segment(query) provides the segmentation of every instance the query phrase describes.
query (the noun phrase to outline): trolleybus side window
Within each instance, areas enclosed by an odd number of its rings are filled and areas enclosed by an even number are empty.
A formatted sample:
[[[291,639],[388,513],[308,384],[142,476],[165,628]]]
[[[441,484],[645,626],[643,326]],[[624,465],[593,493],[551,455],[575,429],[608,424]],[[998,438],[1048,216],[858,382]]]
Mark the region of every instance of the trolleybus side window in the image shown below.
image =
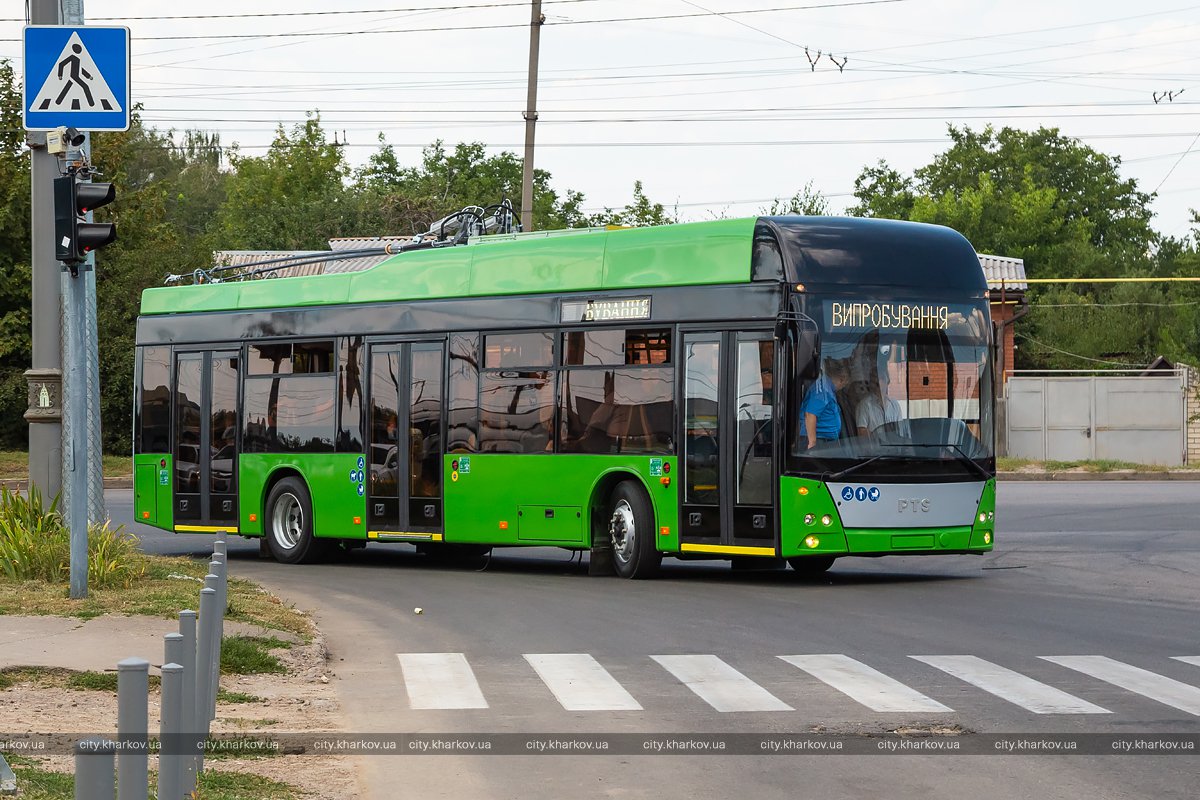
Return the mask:
[[[293,343],[253,344],[249,347],[249,371],[244,384],[245,423],[243,445],[244,452],[334,452],[335,406],[337,387],[333,366],[333,341]]]
[[[546,453],[554,451],[555,371],[548,369],[553,366],[554,335],[550,333],[521,333],[517,334],[489,334],[484,337],[485,369],[481,374],[479,395],[480,419],[480,452],[509,453]]]
[[[477,447],[479,372],[479,334],[455,334],[450,337],[449,362],[449,395],[447,452],[458,453],[474,453]]]
[[[338,398],[339,428],[337,440],[337,451],[362,453],[364,420],[363,405],[363,349],[363,336],[341,338],[339,345],[338,367]]]

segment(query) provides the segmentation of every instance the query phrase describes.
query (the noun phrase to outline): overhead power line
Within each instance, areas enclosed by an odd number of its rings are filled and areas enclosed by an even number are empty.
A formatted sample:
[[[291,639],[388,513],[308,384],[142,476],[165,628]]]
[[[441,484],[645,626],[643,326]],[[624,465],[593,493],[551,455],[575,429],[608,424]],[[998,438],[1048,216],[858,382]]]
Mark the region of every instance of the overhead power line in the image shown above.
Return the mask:
[[[316,31],[232,34],[196,34],[138,37],[142,41],[152,41],[265,39],[393,34],[526,28],[528,23],[498,23],[479,25],[460,25],[402,29],[366,29],[350,31]],[[891,4],[909,2],[909,0],[851,0],[841,3],[827,3],[754,9],[655,15],[648,16],[573,20],[546,20],[545,25],[565,26],[669,20],[756,14]],[[7,38],[0,41],[21,41],[16,38]]]

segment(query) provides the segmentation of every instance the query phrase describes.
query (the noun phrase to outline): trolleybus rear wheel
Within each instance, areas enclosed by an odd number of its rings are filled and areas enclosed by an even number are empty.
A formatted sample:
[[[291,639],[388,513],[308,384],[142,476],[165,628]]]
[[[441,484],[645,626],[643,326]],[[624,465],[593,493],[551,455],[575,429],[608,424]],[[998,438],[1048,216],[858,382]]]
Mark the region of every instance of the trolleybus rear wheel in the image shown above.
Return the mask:
[[[285,563],[308,563],[319,559],[323,552],[323,543],[313,537],[312,505],[310,493],[304,482],[294,477],[285,477],[274,486],[268,498],[266,519],[267,525],[266,536],[271,553],[276,560]]]
[[[627,480],[618,484],[611,494],[608,506],[608,533],[611,538],[614,569],[618,575],[625,578],[646,578],[656,574],[661,563],[662,554],[655,548],[654,517],[650,502],[643,489],[635,481]]]

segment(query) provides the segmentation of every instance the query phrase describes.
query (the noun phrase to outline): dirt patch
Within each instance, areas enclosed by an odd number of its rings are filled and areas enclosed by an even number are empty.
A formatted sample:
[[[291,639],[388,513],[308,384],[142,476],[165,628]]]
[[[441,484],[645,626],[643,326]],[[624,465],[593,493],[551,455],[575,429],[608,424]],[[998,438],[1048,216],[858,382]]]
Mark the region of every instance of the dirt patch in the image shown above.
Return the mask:
[[[244,693],[260,699],[255,702],[229,704],[219,703],[212,733],[250,737],[343,730],[342,718],[333,683],[324,637],[317,631],[308,642],[270,651],[287,667],[285,673],[221,677],[221,687],[227,691]],[[85,735],[114,735],[118,701],[114,692],[70,689],[20,682],[0,692],[0,730],[13,739],[61,734],[65,739]],[[305,753],[252,758],[221,757],[207,762],[214,770],[251,773],[287,783],[315,800],[340,800],[363,795],[356,757]],[[156,687],[150,690],[148,711],[152,737],[159,727],[160,694]],[[65,754],[42,758],[44,769],[73,772],[73,759]],[[150,769],[156,769],[155,758],[151,758]]]

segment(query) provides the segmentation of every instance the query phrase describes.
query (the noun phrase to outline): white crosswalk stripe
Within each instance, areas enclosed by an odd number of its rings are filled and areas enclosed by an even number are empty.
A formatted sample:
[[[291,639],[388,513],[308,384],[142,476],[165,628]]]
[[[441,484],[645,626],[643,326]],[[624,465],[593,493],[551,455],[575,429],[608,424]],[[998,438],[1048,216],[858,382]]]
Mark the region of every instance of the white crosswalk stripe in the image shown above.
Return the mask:
[[[635,683],[627,688],[590,653],[535,653],[522,656],[563,709],[570,711],[641,711],[649,698],[651,711],[678,691],[642,669],[627,672]],[[917,690],[918,681],[903,682],[843,653],[776,656],[872,711],[884,713],[954,713],[954,709]],[[974,655],[914,655],[909,657],[1034,714],[1113,714],[1110,710],[1052,685]],[[649,656],[697,697],[717,712],[775,712],[793,710],[792,706],[713,653]],[[397,653],[410,706],[413,710],[462,710],[490,708],[479,679],[464,653]],[[1043,660],[1199,717],[1200,687],[1100,655],[1038,656]],[[495,682],[507,706],[515,700],[509,687],[512,673],[506,669],[501,678],[484,670],[482,683]],[[1174,660],[1200,667],[1200,656],[1172,656]],[[796,681],[788,681],[789,691],[798,692]],[[530,688],[531,674],[522,685]]]
[[[914,659],[930,665],[996,696],[1038,714],[1107,714],[1108,710],[1014,671],[977,657],[969,655],[944,655],[940,656],[910,656]]]
[[[1041,656],[1040,658],[1063,666],[1194,715],[1200,716],[1200,689],[1150,671],[1103,656],[1095,655],[1074,656]]]
[[[718,711],[723,712],[756,711],[787,711],[794,710],[737,670],[714,655],[657,655],[651,657],[689,688],[694,693]]]
[[[473,672],[463,653],[399,653],[399,659],[411,707],[415,709],[482,709],[488,706]]]
[[[642,710],[642,705],[589,654],[524,654],[525,657],[565,710],[579,711]]]
[[[861,662],[841,654],[803,655],[778,656],[783,660],[794,665],[865,706],[877,712],[952,712],[950,708],[920,693]]]

